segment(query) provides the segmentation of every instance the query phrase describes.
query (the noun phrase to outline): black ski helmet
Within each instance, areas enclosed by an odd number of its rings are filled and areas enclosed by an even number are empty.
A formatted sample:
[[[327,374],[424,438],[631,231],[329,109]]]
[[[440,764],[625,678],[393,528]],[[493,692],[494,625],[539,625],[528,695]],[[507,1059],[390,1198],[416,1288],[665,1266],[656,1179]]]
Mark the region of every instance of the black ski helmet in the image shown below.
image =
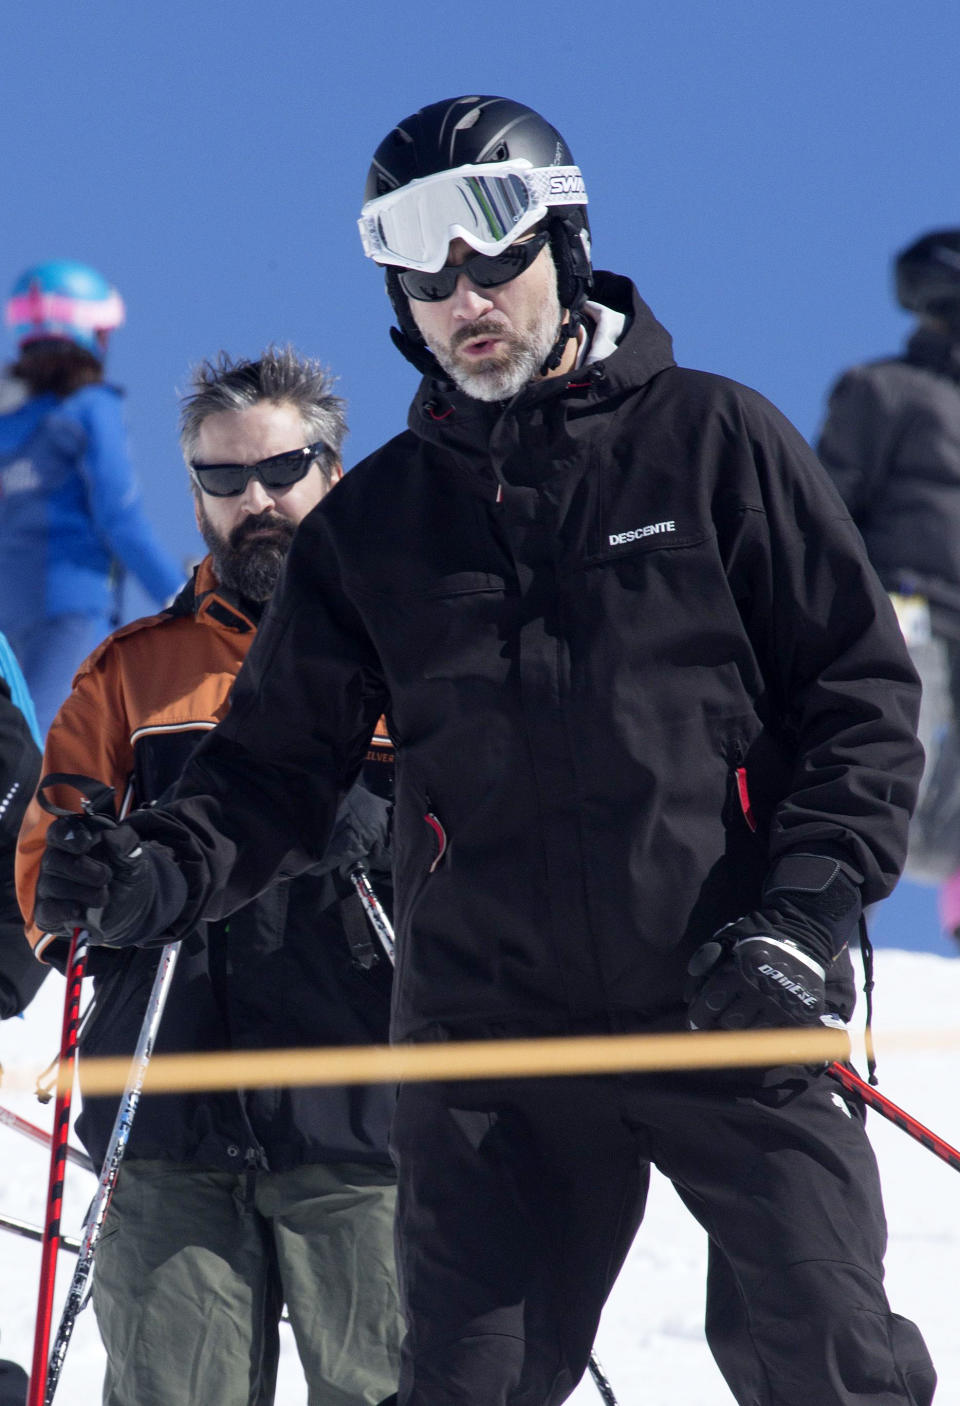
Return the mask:
[[[928,233],[900,252],[895,261],[896,300],[908,311],[923,316],[945,317],[955,323],[960,315],[960,229],[953,228]]]
[[[525,158],[534,168],[574,166],[573,157],[561,134],[532,108],[503,97],[477,95],[453,98],[430,104],[399,123],[376,148],[366,181],[364,204],[417,180],[463,167]],[[583,204],[566,203],[553,208],[546,220],[558,281],[560,305],[576,315],[592,286],[588,220],[585,199]],[[386,263],[387,289],[404,333],[422,347],[422,339],[409,311],[407,299],[400,286],[396,266]]]

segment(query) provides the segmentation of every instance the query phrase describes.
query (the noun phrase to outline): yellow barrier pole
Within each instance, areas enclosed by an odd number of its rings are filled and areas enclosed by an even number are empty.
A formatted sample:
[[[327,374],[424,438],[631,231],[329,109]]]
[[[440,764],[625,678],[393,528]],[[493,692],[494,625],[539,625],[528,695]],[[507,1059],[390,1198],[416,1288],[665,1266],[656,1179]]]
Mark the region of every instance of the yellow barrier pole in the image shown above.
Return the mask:
[[[571,1037],[371,1046],[154,1055],[145,1080],[144,1091],[152,1093],[263,1087],[556,1076],[821,1063],[849,1058],[850,1042],[847,1032],[815,1027],[784,1030]],[[129,1070],[129,1056],[82,1060],[81,1083],[85,1097],[122,1092]],[[33,1086],[26,1072],[8,1068],[3,1077],[4,1089],[27,1089]],[[960,1042],[960,1032],[951,1032],[954,1040]]]

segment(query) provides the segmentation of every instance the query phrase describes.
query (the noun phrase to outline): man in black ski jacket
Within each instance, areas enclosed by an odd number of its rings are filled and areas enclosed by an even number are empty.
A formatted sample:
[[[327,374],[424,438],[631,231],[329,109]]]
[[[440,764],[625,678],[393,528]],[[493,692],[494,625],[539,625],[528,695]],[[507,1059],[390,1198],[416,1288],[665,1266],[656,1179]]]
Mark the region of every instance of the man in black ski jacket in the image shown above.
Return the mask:
[[[893,598],[924,690],[919,733],[926,752],[926,766],[910,830],[906,874],[920,882],[940,883],[943,927],[955,935],[960,926],[960,689],[960,228],[925,233],[895,257],[895,285],[898,302],[919,319],[902,355],[855,366],[841,376],[830,392],[828,411],[816,449],[862,534],[870,560]]]
[[[102,902],[104,940],[122,946],[156,924],[177,932],[199,912],[225,915],[279,871],[306,867],[322,854],[339,790],[356,774],[381,711],[399,751],[393,852],[398,956],[391,1031],[401,1041],[814,1024],[851,1013],[853,994],[848,950],[864,902],[883,897],[897,880],[921,762],[914,731],[919,689],[891,608],[845,510],[801,437],[754,391],[674,364],[669,337],[625,278],[592,272],[583,178],[559,133],[529,108],[502,98],[468,97],[430,105],[393,130],[374,154],[360,226],[367,253],[385,266],[401,350],[425,373],[406,431],[367,459],[304,521],[226,719],[198,748],[172,806],[135,818],[121,839],[126,871],[90,830],[79,857],[52,828],[37,910],[60,931]],[[602,1307],[642,1218],[651,1163],[666,1174],[711,1237],[706,1336],[741,1406],[929,1406],[936,1377],[917,1327],[891,1312],[882,1287],[884,1221],[878,1174],[859,1113],[819,1071],[795,1067],[742,1072],[405,1084],[391,1136],[399,1173],[398,1242],[407,1326],[398,1399],[403,1406],[557,1406],[585,1371]]]

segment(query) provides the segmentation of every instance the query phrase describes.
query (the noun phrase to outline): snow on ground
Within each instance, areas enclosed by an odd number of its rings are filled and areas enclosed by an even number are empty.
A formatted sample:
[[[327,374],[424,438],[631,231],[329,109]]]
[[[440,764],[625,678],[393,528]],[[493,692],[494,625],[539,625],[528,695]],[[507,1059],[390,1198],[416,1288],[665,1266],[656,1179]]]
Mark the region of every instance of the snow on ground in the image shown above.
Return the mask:
[[[727,1406],[732,1400],[705,1346],[701,1326],[706,1256],[705,1238],[664,1179],[655,1177],[647,1217],[603,1317],[596,1352],[622,1406]],[[960,1175],[894,1126],[872,1113],[868,1123],[883,1175],[890,1234],[886,1279],[893,1308],[920,1323],[940,1373],[939,1406],[960,1406],[960,1347],[953,1290],[960,1256]],[[960,962],[930,954],[881,949],[877,953],[876,1034],[882,1091],[955,1146],[960,1146],[960,1048],[911,1055],[884,1049],[884,1036],[900,1030],[960,1028]],[[0,1355],[30,1367],[40,1259],[39,1245],[6,1233],[0,1234]],[[18,1134],[0,1125],[0,1212],[40,1225],[47,1184],[48,1154]],[[24,1019],[0,1025],[0,1060],[7,1069],[38,1066],[54,1055],[59,1040],[63,981],[52,975]],[[104,1361],[91,1308],[81,1313],[68,1353],[56,1400],[75,1406],[96,1406]],[[76,1235],[95,1182],[90,1174],[68,1164],[63,1222],[64,1233]],[[277,1406],[303,1406],[306,1395],[291,1338],[285,1329]],[[49,1129],[53,1105],[41,1106],[32,1095],[6,1092],[0,1084],[0,1104]],[[576,1406],[598,1406],[600,1397],[588,1375],[572,1398]],[[55,1322],[76,1259],[61,1254]]]

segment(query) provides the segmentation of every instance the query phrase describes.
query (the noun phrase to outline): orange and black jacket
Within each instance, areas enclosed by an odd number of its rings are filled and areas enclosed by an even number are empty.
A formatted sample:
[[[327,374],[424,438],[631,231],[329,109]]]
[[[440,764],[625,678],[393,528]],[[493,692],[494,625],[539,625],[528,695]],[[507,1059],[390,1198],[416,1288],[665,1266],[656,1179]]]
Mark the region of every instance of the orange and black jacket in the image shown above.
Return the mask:
[[[382,958],[366,970],[353,958],[331,881],[306,874],[277,883],[224,921],[205,924],[183,944],[157,1042],[157,1052],[347,1045],[386,1041],[391,971]],[[154,802],[176,781],[195,745],[226,714],[231,686],[256,632],[255,610],[219,587],[207,558],[168,610],[126,626],[108,638],[83,665],[49,733],[42,772],[83,774],[112,785],[122,812]],[[142,1099],[126,1154],[235,1170],[246,1164],[282,1170],[310,1162],[354,1161],[389,1164],[386,1142],[393,1097],[385,1087],[305,1088],[155,1096]],[[96,1001],[80,1042],[82,1054],[119,1054],[133,1051],[158,961],[158,949],[95,950],[90,955]],[[50,817],[33,801],[25,819],[18,846],[16,887],[24,915],[32,915],[36,879]],[[77,1130],[95,1161],[105,1152],[116,1110],[113,1099],[86,1100]],[[28,922],[28,933],[42,959],[57,962],[58,939],[51,940]],[[390,770],[387,740],[381,737],[367,769],[378,780]],[[75,806],[77,797],[66,792],[61,803]]]

